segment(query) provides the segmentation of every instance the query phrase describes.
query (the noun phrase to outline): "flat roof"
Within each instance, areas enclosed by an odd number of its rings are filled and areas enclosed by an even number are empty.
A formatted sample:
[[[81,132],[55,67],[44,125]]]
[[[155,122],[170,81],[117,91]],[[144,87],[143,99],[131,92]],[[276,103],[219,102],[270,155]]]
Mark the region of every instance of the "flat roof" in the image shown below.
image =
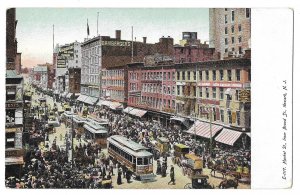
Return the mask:
[[[126,138],[126,137],[119,135],[114,135],[110,137],[112,139],[118,142],[131,149],[135,151],[142,150],[144,150],[149,149],[145,147],[140,144]]]

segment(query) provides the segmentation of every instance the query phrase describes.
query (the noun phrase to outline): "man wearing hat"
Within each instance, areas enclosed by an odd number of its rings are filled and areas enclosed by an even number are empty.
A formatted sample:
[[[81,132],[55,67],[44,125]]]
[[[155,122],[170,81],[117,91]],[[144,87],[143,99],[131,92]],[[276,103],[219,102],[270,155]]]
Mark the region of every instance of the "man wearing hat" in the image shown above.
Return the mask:
[[[168,186],[172,181],[173,185],[175,185],[175,177],[174,168],[172,164],[171,167],[170,172],[170,176],[171,180],[168,182]]]

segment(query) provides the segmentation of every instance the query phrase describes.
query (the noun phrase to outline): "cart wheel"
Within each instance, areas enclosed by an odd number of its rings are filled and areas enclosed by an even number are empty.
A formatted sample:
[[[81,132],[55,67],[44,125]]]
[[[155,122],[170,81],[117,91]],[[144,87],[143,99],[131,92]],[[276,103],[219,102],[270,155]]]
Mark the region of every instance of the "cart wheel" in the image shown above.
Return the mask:
[[[192,189],[192,185],[193,184],[189,183],[185,185],[184,188],[185,189]]]

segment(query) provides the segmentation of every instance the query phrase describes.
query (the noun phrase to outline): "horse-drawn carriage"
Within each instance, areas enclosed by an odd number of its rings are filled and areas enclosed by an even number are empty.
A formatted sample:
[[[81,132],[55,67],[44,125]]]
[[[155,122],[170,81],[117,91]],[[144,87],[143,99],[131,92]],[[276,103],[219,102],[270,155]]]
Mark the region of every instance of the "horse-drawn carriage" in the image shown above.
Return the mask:
[[[196,175],[192,177],[191,178],[191,182],[193,183],[189,183],[184,186],[184,189],[212,189],[215,187],[211,185],[208,182],[209,176],[205,175]]]
[[[189,154],[185,154],[184,159],[183,159],[181,164],[182,166],[184,175],[186,174],[191,178],[195,176],[195,175],[199,175],[202,174],[203,168],[203,160],[198,156],[194,154],[190,153]]]
[[[159,137],[157,140],[156,144],[155,145],[156,150],[161,154],[159,155],[164,155],[168,153],[169,149],[169,140],[167,138],[163,137]]]
[[[185,154],[188,154],[190,150],[191,149],[187,146],[182,144],[175,144],[174,147],[174,153],[172,159],[172,161],[173,163],[179,165],[177,166],[181,166],[181,159],[184,158]]]

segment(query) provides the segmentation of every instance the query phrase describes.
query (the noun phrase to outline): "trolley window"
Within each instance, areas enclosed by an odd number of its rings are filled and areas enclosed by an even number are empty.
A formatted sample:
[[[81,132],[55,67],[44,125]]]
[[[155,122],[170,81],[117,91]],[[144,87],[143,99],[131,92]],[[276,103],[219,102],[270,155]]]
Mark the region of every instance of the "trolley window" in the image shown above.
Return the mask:
[[[142,165],[143,163],[143,159],[141,158],[137,158],[137,165]]]
[[[144,158],[144,165],[148,165],[149,163],[149,162],[148,158]]]

